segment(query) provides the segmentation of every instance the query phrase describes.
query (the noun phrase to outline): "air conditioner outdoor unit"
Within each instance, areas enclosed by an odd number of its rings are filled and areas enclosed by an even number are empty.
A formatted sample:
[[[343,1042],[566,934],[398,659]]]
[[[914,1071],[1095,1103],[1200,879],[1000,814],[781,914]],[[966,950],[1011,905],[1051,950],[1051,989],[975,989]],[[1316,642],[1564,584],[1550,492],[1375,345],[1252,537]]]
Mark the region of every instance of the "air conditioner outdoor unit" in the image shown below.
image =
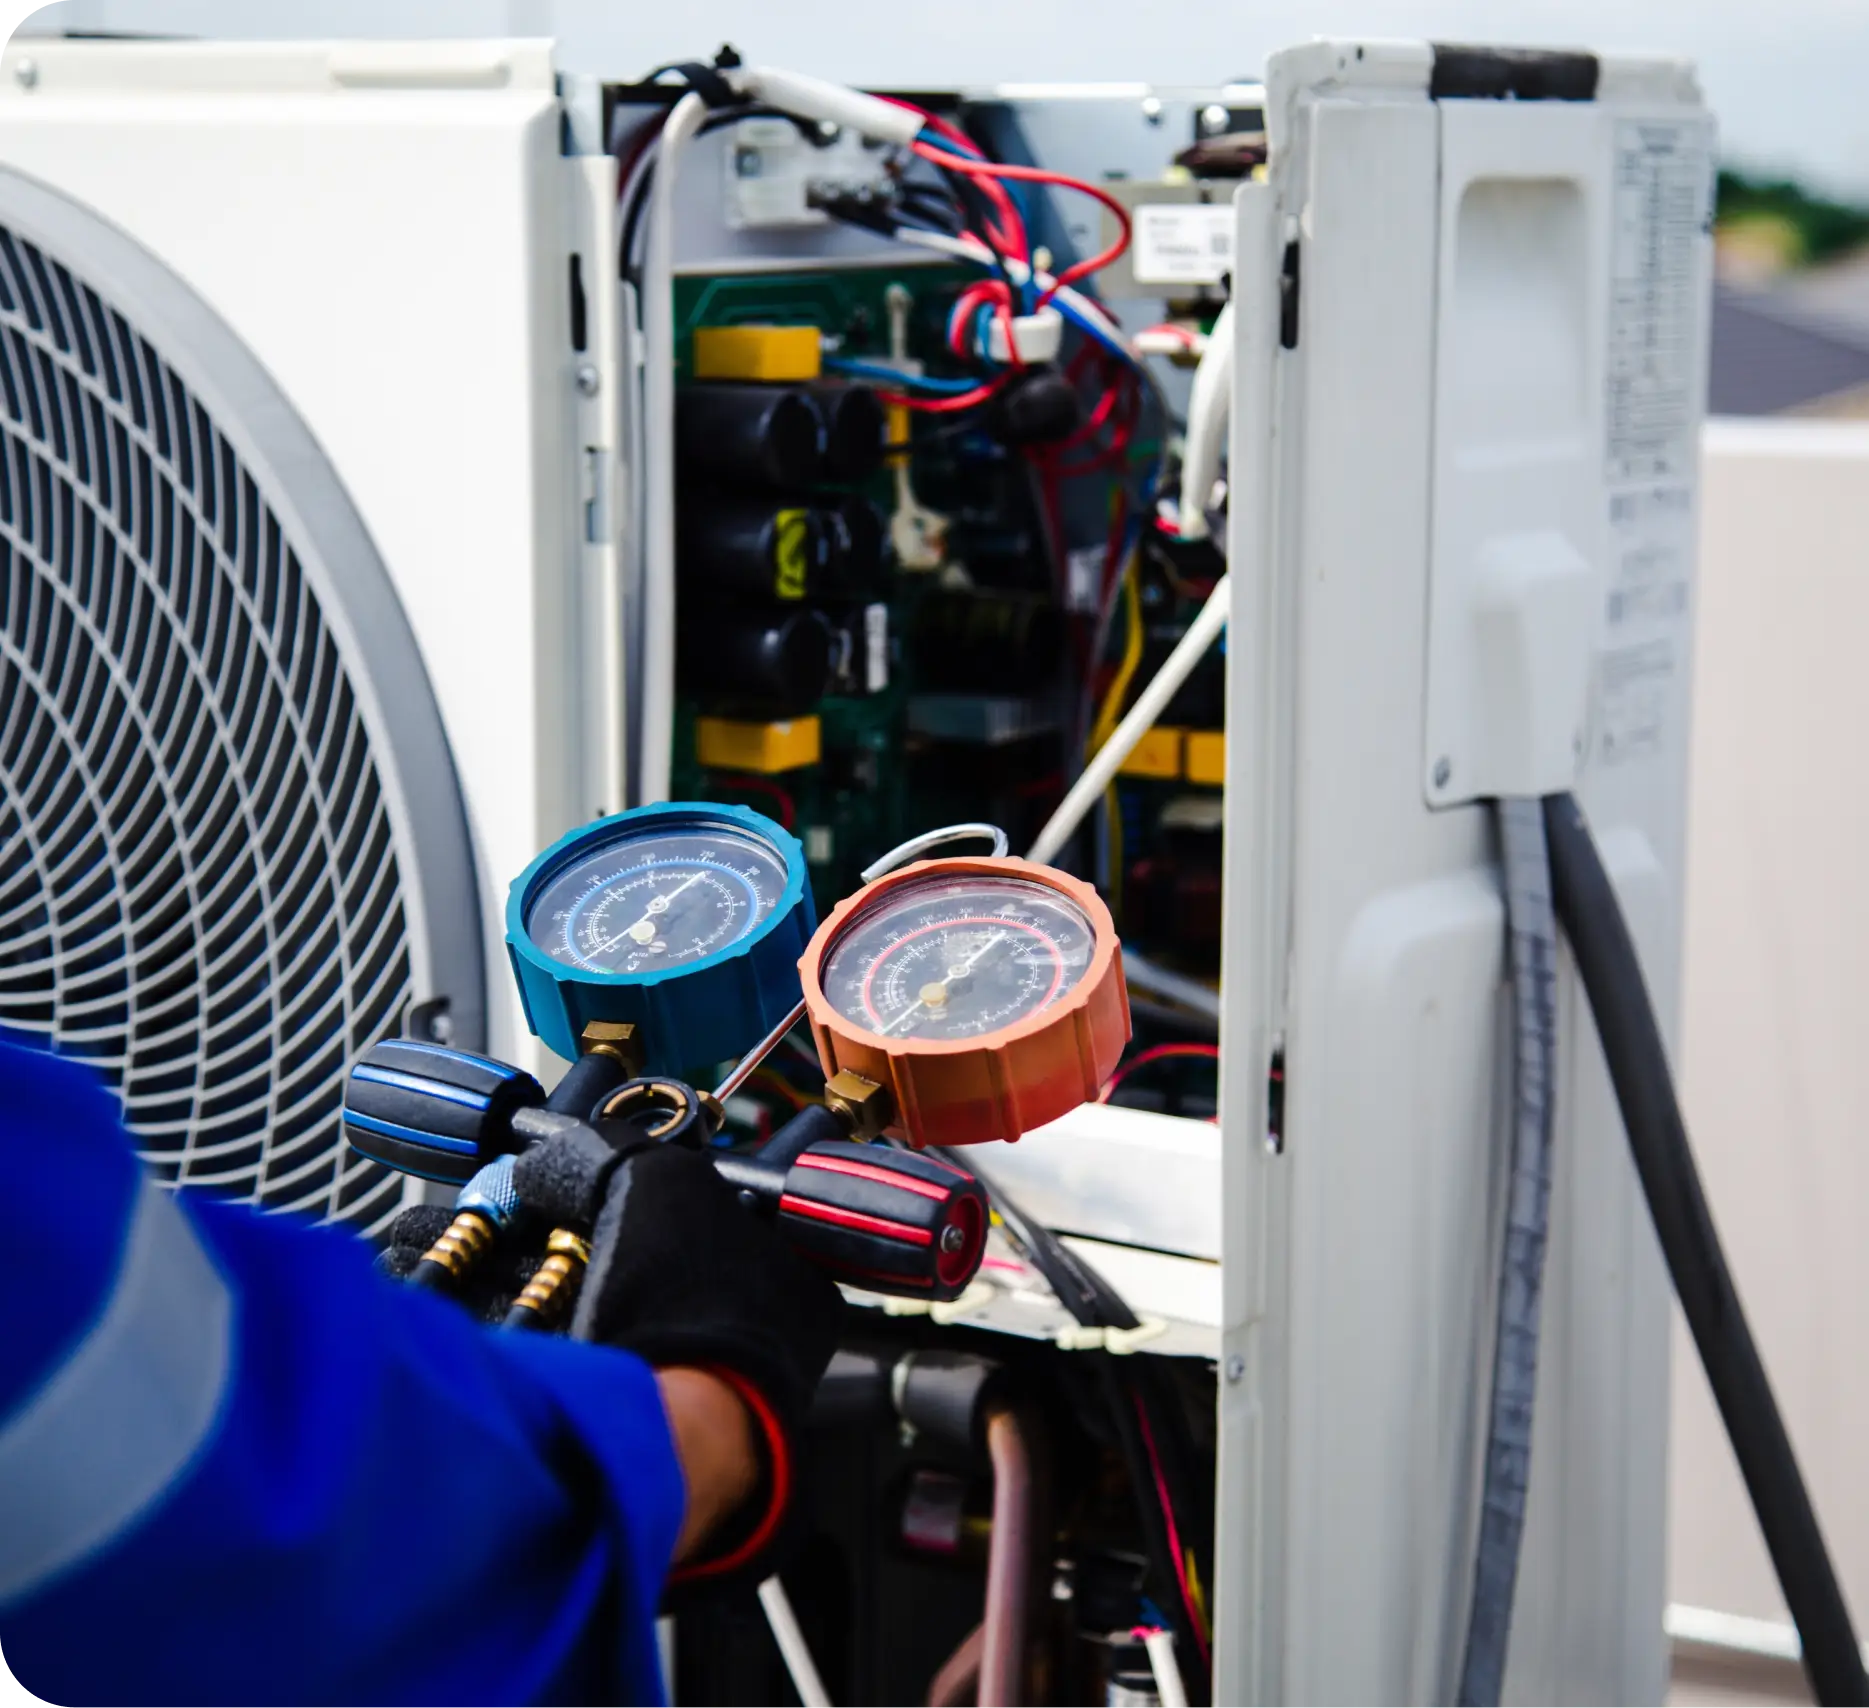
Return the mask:
[[[505,882],[565,827],[621,805],[622,678],[600,649],[614,633],[615,293],[591,287],[614,206],[614,164],[560,152],[562,109],[545,44],[130,44],[23,41],[8,48],[0,109],[0,727],[0,1023],[42,1032],[107,1072],[162,1177],[361,1224],[377,1224],[402,1200],[403,1182],[344,1149],[338,1112],[347,1063],[377,1037],[403,1029],[510,1058],[528,1050],[499,936]]]
[[[0,64],[0,1023],[41,1031],[104,1069],[164,1177],[374,1227],[402,1200],[402,1184],[344,1151],[338,1113],[348,1059],[398,1028],[535,1065],[500,944],[506,882],[559,833],[627,801],[626,488],[633,383],[616,280],[616,167],[537,43],[146,44],[15,41]],[[1630,913],[1665,1026],[1676,1008],[1697,430],[1703,403],[1711,132],[1690,72],[1675,62],[1320,42],[1273,57],[1265,81],[1270,170],[1236,191],[1221,1124],[1173,1123],[1176,1140],[1097,1105],[991,1163],[1043,1221],[1132,1248],[1120,1284],[1185,1327],[1219,1377],[1215,1700],[1439,1699],[1452,1693],[1468,1597],[1509,1095],[1503,915],[1486,798],[1576,788]],[[1660,1694],[1668,1294],[1583,1001],[1566,973],[1544,1370],[1509,1692],[1533,1699]],[[1027,115],[1081,138],[1087,106]]]

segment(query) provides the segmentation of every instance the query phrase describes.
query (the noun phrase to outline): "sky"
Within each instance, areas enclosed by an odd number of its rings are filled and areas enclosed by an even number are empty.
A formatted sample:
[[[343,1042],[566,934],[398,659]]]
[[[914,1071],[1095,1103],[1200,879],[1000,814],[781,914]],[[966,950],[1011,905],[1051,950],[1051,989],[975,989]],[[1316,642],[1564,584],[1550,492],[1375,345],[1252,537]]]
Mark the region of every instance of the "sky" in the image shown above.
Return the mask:
[[[1318,34],[1575,46],[1610,52],[1657,52],[1695,60],[1732,164],[1757,170],[1782,170],[1817,187],[1869,201],[1869,0],[1462,0],[944,0],[942,5],[861,7],[850,0],[689,0],[661,7],[641,0],[64,0],[39,16],[71,27],[215,35],[550,34],[560,39],[560,64],[611,76],[629,75],[665,61],[706,55],[727,39],[751,56],[851,81],[933,86],[1001,81],[1135,80],[1186,84],[1254,74],[1274,49]],[[0,0],[0,17],[24,9]]]

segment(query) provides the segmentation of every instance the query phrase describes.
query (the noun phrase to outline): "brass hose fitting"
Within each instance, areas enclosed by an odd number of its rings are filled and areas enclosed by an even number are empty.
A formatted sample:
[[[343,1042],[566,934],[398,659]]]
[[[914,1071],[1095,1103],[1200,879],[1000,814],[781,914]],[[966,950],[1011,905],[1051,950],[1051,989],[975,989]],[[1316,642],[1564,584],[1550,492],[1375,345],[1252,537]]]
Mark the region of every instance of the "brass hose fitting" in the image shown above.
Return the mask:
[[[512,1304],[504,1320],[504,1326],[516,1328],[543,1328],[572,1302],[590,1256],[589,1242],[567,1229],[557,1228],[550,1233],[546,1242],[547,1257]]]
[[[492,1219],[478,1209],[466,1209],[457,1214],[449,1226],[424,1255],[408,1278],[413,1284],[436,1290],[445,1290],[458,1281],[492,1244],[497,1230]]]

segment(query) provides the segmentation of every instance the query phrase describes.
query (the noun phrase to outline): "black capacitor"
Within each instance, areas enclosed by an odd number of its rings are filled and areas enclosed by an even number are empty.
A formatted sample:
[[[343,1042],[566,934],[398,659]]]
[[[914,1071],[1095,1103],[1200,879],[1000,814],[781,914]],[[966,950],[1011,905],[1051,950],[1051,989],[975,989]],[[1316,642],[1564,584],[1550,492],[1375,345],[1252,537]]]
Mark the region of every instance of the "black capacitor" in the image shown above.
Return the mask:
[[[710,490],[686,492],[678,519],[677,552],[681,575],[690,585],[698,580],[747,597],[783,601],[802,600],[819,589],[831,566],[833,539],[825,514],[804,506],[775,504],[772,500]]]
[[[796,387],[708,382],[683,386],[677,397],[677,448],[682,478],[701,470],[732,483],[772,490],[790,491],[808,487],[823,477],[825,426],[810,392]]]
[[[1012,376],[993,401],[989,417],[990,429],[1001,442],[1013,446],[1052,443],[1066,438],[1076,429],[1082,416],[1082,401],[1072,385],[1053,365],[1032,365]]]
[[[824,513],[825,530],[830,540],[829,584],[840,591],[861,591],[874,585],[882,573],[887,532],[880,510],[866,498],[852,494]]]
[[[870,479],[880,469],[884,455],[887,420],[885,409],[873,390],[861,385],[822,385],[812,393],[824,424],[824,478],[834,482],[855,484]]]
[[[989,693],[1034,693],[1050,687],[1063,655],[1066,621],[1055,600],[1027,595],[943,591],[926,596],[916,607],[910,649],[920,685],[937,691]]]
[[[833,640],[830,624],[819,611],[807,609],[778,614],[699,608],[692,601],[682,617],[679,674],[682,691],[711,711],[780,717],[801,715],[816,706],[830,688]]]

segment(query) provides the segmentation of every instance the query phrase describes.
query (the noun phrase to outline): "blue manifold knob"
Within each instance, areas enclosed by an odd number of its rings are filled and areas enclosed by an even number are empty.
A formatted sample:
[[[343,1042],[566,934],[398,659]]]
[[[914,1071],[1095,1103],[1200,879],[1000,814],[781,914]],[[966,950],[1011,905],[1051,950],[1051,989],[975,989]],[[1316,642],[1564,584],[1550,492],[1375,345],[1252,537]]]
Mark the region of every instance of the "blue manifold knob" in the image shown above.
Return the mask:
[[[506,941],[530,1027],[558,1055],[575,1060],[584,1027],[592,1021],[628,1022],[638,1027],[649,1073],[677,1074],[740,1054],[765,1035],[800,999],[797,963],[816,925],[802,845],[774,822],[743,808],[704,803],[665,803],[616,814],[572,832],[541,854],[510,887]]]
[[[372,1047],[354,1066],[345,1086],[343,1113],[347,1140],[359,1152],[387,1166],[431,1180],[463,1184],[496,1158],[516,1148],[510,1121],[517,1109],[544,1105],[546,1093],[530,1074],[491,1059],[414,1040],[388,1039]]]

